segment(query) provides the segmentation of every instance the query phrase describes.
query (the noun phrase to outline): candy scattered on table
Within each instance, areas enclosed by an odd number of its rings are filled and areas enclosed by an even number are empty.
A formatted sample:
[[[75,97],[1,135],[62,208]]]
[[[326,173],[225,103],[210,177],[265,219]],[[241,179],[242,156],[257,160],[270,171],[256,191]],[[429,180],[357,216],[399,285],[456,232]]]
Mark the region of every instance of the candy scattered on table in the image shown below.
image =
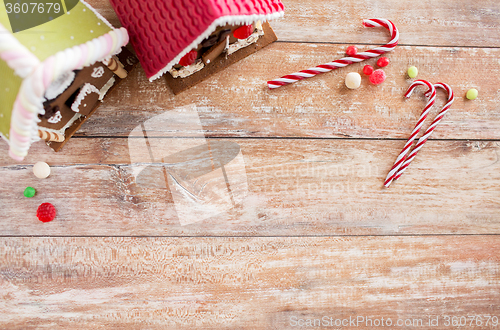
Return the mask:
[[[391,40],[387,44],[364,52],[358,53],[353,57],[344,58],[304,70],[287,75],[277,79],[273,80],[267,82],[270,89],[273,89],[299,81],[304,79],[313,77],[319,74],[329,72],[335,69],[344,67],[350,64],[360,62],[369,59],[377,57],[385,53],[393,50],[397,45],[399,41],[399,33],[395,25],[391,21],[383,19],[371,19],[367,20],[363,20],[363,25],[367,27],[384,27],[391,33]]]
[[[356,89],[360,87],[361,83],[361,77],[359,73],[355,72],[351,72],[349,73],[348,73],[345,79],[345,85],[350,89]]]
[[[478,90],[474,88],[470,89],[469,89],[466,94],[466,98],[470,100],[475,100],[478,96]]]
[[[388,65],[390,63],[388,58],[386,57],[382,57],[377,60],[377,65],[380,67],[384,67]]]
[[[346,51],[346,55],[351,56],[352,56],[356,55],[358,51],[357,47],[350,45],[352,46],[347,47]]]
[[[33,172],[36,177],[42,179],[47,178],[50,174],[51,171],[49,166],[47,163],[43,162],[37,162],[33,167]]]
[[[55,218],[56,214],[56,210],[54,206],[50,203],[43,203],[38,207],[37,212],[37,216],[40,221],[45,222],[49,222],[53,220]]]
[[[410,78],[416,78],[418,74],[418,70],[415,66],[411,66],[410,68],[409,66],[407,73]]]
[[[382,83],[386,80],[386,76],[385,72],[381,69],[377,69],[371,74],[369,78],[371,83],[375,85],[381,84]]]
[[[36,190],[32,187],[27,187],[26,189],[25,187],[24,193],[23,193],[25,197],[30,198],[34,197],[36,193]]]
[[[374,69],[371,65],[365,65],[363,68],[363,72],[364,74],[369,76],[373,73]]]

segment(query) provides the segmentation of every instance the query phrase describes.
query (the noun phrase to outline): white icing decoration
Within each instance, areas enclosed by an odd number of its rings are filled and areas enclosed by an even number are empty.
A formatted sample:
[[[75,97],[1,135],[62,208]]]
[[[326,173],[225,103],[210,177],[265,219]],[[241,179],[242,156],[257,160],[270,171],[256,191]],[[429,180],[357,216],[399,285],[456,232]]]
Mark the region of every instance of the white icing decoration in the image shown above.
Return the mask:
[[[76,75],[73,71],[69,71],[71,72],[66,72],[62,74],[51,83],[47,89],[45,93],[45,98],[48,100],[54,99],[64,92],[72,83],[73,82]]]
[[[264,35],[261,24],[256,24],[255,32],[245,39],[238,39],[234,44],[229,44],[229,35],[226,39],[226,43],[224,51],[226,52],[226,55],[230,55],[237,51],[254,43],[257,42],[260,36]],[[172,68],[168,72],[175,78],[184,78],[189,76],[201,70],[204,66],[201,60],[198,60],[197,62],[187,67],[183,67],[179,69]],[[207,64],[211,62],[208,60]]]
[[[56,130],[57,129],[52,129],[44,127],[43,128],[44,131],[58,133],[62,135],[66,134],[65,133],[65,130],[70,127],[73,123],[81,117],[83,117],[81,114],[77,113],[75,113],[71,120],[66,123],[65,126],[60,129]]]
[[[202,60],[198,59],[196,62],[186,67],[182,67],[179,69],[172,68],[169,72],[174,78],[184,78],[193,74],[194,73],[199,71],[204,68],[204,64]]]
[[[284,11],[280,11],[272,14],[262,15],[249,15],[231,16],[227,16],[221,17],[215,20],[208,28],[172,60],[168,64],[149,79],[151,82],[161,77],[164,73],[169,72],[172,67],[180,61],[180,59],[190,51],[198,46],[201,42],[212,34],[216,30],[218,26],[225,26],[226,24],[237,25],[247,25],[259,20],[264,21],[280,18],[284,15]]]
[[[75,112],[79,112],[79,108],[81,103],[87,95],[88,95],[93,92],[98,94],[99,96],[100,92],[95,86],[88,83],[86,83],[81,89],[74,102],[71,106],[71,110]]]
[[[104,97],[110,88],[114,85],[115,81],[115,80],[114,76],[110,78],[107,83],[103,86],[99,92],[100,96],[99,95],[99,100],[102,101]]]
[[[239,39],[234,43],[230,45],[229,46],[227,50],[227,54],[230,55],[239,50],[252,44],[256,42],[261,35],[259,30],[257,30],[245,39]]]
[[[103,76],[104,72],[105,72],[103,67],[101,66],[94,68],[93,73],[92,71],[91,77],[95,78],[99,78]]]
[[[62,120],[62,116],[60,112],[61,111],[57,111],[54,115],[47,120],[50,123],[55,124]]]

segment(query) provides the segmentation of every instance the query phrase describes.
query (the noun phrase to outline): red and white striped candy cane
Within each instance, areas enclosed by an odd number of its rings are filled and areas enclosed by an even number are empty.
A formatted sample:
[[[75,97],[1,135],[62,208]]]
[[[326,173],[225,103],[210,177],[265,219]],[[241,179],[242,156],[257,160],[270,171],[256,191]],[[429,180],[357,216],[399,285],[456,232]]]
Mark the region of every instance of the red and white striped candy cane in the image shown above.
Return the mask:
[[[411,135],[398,156],[395,163],[388,174],[384,183],[385,188],[389,186],[396,176],[399,169],[402,165],[405,160],[406,156],[409,151],[425,120],[429,112],[435,101],[436,95],[436,91],[434,85],[424,80],[415,80],[410,86],[408,90],[405,95],[406,99],[410,97],[414,89],[419,85],[423,85],[428,87],[429,89],[425,94],[430,98],[420,117]]]
[[[448,101],[425,132],[423,136],[419,139],[415,147],[404,162],[398,171],[394,179],[395,180],[399,179],[403,173],[416,156],[419,151],[423,146],[451,106],[454,101],[454,95],[453,91],[449,85],[444,83],[438,83],[433,86],[444,89],[448,95]]]
[[[384,19],[367,19],[363,21],[363,25],[367,27],[384,27],[388,29],[391,35],[391,40],[385,45],[363,52],[331,62],[288,75],[267,82],[269,88],[274,89],[301,80],[315,76],[319,74],[328,72],[338,68],[344,67],[350,64],[362,61],[379,56],[394,49],[398,43],[399,39],[399,33],[396,27],[391,21]]]

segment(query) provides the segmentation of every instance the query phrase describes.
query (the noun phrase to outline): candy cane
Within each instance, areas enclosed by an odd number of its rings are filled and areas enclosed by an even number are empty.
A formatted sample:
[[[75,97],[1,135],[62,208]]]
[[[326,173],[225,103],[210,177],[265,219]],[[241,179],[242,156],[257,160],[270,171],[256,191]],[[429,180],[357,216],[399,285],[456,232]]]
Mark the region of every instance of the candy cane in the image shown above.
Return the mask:
[[[368,19],[363,21],[363,25],[367,27],[384,27],[390,31],[391,39],[388,44],[363,52],[331,62],[288,75],[282,77],[271,81],[267,82],[269,88],[272,89],[280,87],[301,80],[315,76],[319,74],[328,72],[338,68],[344,67],[350,64],[362,61],[379,56],[394,49],[398,43],[399,39],[399,33],[396,27],[391,21],[384,19]]]
[[[454,101],[454,95],[453,91],[450,86],[444,83],[438,83],[433,86],[444,89],[448,94],[448,101],[425,132],[423,136],[418,140],[417,144],[398,171],[394,179],[395,180],[399,179],[403,173],[416,156],[420,149],[421,149],[432,133],[449,109]]]
[[[405,95],[406,99],[410,97],[414,89],[419,85],[423,85],[429,87],[429,90],[425,94],[429,96],[429,100],[420,117],[411,135],[398,156],[395,163],[388,174],[384,183],[384,187],[388,187],[394,179],[399,169],[402,165],[405,160],[406,156],[409,151],[427,116],[431,108],[435,101],[436,93],[435,87],[427,81],[423,80],[415,80],[410,86],[408,90]]]

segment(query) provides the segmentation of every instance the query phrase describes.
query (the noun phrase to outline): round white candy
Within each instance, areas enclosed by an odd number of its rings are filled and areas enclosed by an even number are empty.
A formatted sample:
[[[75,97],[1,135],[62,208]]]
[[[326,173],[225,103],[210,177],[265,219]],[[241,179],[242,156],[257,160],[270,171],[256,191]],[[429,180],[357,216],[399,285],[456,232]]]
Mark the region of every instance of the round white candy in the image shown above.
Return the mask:
[[[359,73],[355,72],[351,72],[349,73],[348,73],[345,79],[345,85],[350,89],[356,89],[360,87],[361,81],[361,77]]]
[[[36,177],[42,179],[47,178],[50,174],[50,168],[48,164],[44,162],[37,162],[33,167],[33,172]]]

